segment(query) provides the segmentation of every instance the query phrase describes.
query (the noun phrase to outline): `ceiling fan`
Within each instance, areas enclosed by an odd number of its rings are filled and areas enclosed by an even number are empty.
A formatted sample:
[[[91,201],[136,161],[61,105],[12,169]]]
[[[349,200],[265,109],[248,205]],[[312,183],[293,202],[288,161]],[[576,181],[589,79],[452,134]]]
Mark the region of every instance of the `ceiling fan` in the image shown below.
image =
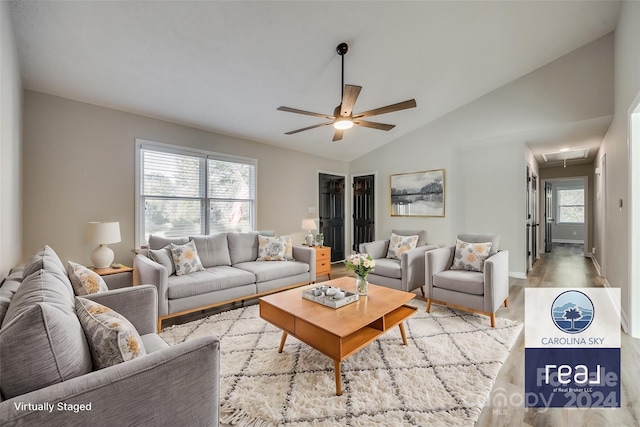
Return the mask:
[[[321,114],[283,106],[278,107],[277,110],[294,113],[324,118],[331,121],[287,132],[286,135],[292,135],[304,131],[328,125],[333,125],[334,131],[333,141],[337,141],[342,139],[344,130],[348,129],[355,125],[386,131],[393,129],[395,125],[381,123],[361,120],[365,118],[411,108],[416,107],[416,100],[412,99],[402,102],[366,111],[361,113],[353,114],[352,110],[362,88],[361,86],[349,85],[344,85],[344,56],[348,50],[348,45],[345,43],[340,43],[336,49],[337,53],[342,57],[342,94],[341,103],[334,110],[333,115]]]

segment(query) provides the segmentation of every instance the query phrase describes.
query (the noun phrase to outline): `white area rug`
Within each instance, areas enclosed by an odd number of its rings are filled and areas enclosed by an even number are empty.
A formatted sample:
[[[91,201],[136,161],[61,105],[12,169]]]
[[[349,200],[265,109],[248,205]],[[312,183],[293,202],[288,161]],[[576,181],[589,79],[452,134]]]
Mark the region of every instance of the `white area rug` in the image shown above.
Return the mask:
[[[334,363],[328,357],[289,336],[283,352],[277,353],[281,331],[260,318],[258,305],[236,309],[186,324],[167,328],[160,334],[170,345],[205,335],[216,335],[221,341],[221,423],[243,426],[273,426],[280,425],[303,426],[369,425],[472,426],[479,416],[499,370],[522,327],[520,322],[497,318],[495,330],[489,327],[489,318],[434,305],[430,314],[425,312],[425,301],[413,300],[409,303],[420,308],[405,324],[409,346],[404,347],[397,327],[355,354],[342,363],[343,396],[335,396]]]

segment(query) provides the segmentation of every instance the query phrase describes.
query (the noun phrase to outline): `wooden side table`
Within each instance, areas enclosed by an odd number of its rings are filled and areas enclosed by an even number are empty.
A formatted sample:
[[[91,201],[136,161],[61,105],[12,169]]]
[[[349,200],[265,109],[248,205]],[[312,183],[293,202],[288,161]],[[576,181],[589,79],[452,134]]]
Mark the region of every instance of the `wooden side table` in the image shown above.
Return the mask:
[[[105,268],[100,268],[88,267],[101,276],[110,290],[115,289],[133,286],[133,274],[134,268],[122,265],[120,268],[115,268],[111,267]]]
[[[316,280],[318,276],[327,275],[330,280],[331,278],[331,247],[319,246],[312,247],[316,250]]]

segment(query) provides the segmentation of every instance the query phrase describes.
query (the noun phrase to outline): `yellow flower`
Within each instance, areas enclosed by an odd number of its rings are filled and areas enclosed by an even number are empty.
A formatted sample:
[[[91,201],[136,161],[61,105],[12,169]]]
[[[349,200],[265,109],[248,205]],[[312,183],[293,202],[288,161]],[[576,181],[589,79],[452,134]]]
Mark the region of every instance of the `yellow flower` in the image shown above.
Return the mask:
[[[132,353],[138,353],[139,351],[139,344],[137,340],[132,336],[128,336],[126,340],[129,348]]]
[[[475,253],[471,253],[466,255],[466,260],[471,263],[474,263],[477,259],[477,257]]]
[[[194,258],[194,254],[193,251],[187,249],[187,250],[184,251],[184,258],[188,260],[192,260]]]
[[[91,314],[95,314],[94,315],[107,313],[111,311],[112,310],[104,306],[92,305],[88,308],[88,312]]]

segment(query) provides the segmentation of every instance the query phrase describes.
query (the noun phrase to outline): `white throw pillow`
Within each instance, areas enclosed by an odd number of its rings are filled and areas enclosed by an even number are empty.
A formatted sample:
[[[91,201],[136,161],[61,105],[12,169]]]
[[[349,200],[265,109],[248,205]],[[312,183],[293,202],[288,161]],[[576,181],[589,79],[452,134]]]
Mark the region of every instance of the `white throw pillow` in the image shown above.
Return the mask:
[[[387,258],[395,259],[399,260],[402,253],[408,250],[415,249],[418,241],[419,237],[418,235],[407,236],[403,236],[391,233],[390,241],[387,256]]]
[[[489,256],[492,245],[492,242],[480,243],[469,243],[457,239],[455,253],[453,263],[450,269],[453,270],[463,270],[480,272],[484,272],[484,262]]]
[[[204,271],[204,268],[199,258],[196,246],[194,241],[190,240],[187,244],[181,245],[177,245],[173,243],[170,243],[170,247],[175,267],[175,271],[178,276],[191,273],[198,271]]]
[[[81,296],[92,294],[100,292],[104,292],[109,290],[105,282],[101,276],[83,265],[68,260],[68,274],[73,288],[76,295]]]
[[[257,261],[285,261],[286,242],[279,238],[260,235],[258,235],[259,244]]]

